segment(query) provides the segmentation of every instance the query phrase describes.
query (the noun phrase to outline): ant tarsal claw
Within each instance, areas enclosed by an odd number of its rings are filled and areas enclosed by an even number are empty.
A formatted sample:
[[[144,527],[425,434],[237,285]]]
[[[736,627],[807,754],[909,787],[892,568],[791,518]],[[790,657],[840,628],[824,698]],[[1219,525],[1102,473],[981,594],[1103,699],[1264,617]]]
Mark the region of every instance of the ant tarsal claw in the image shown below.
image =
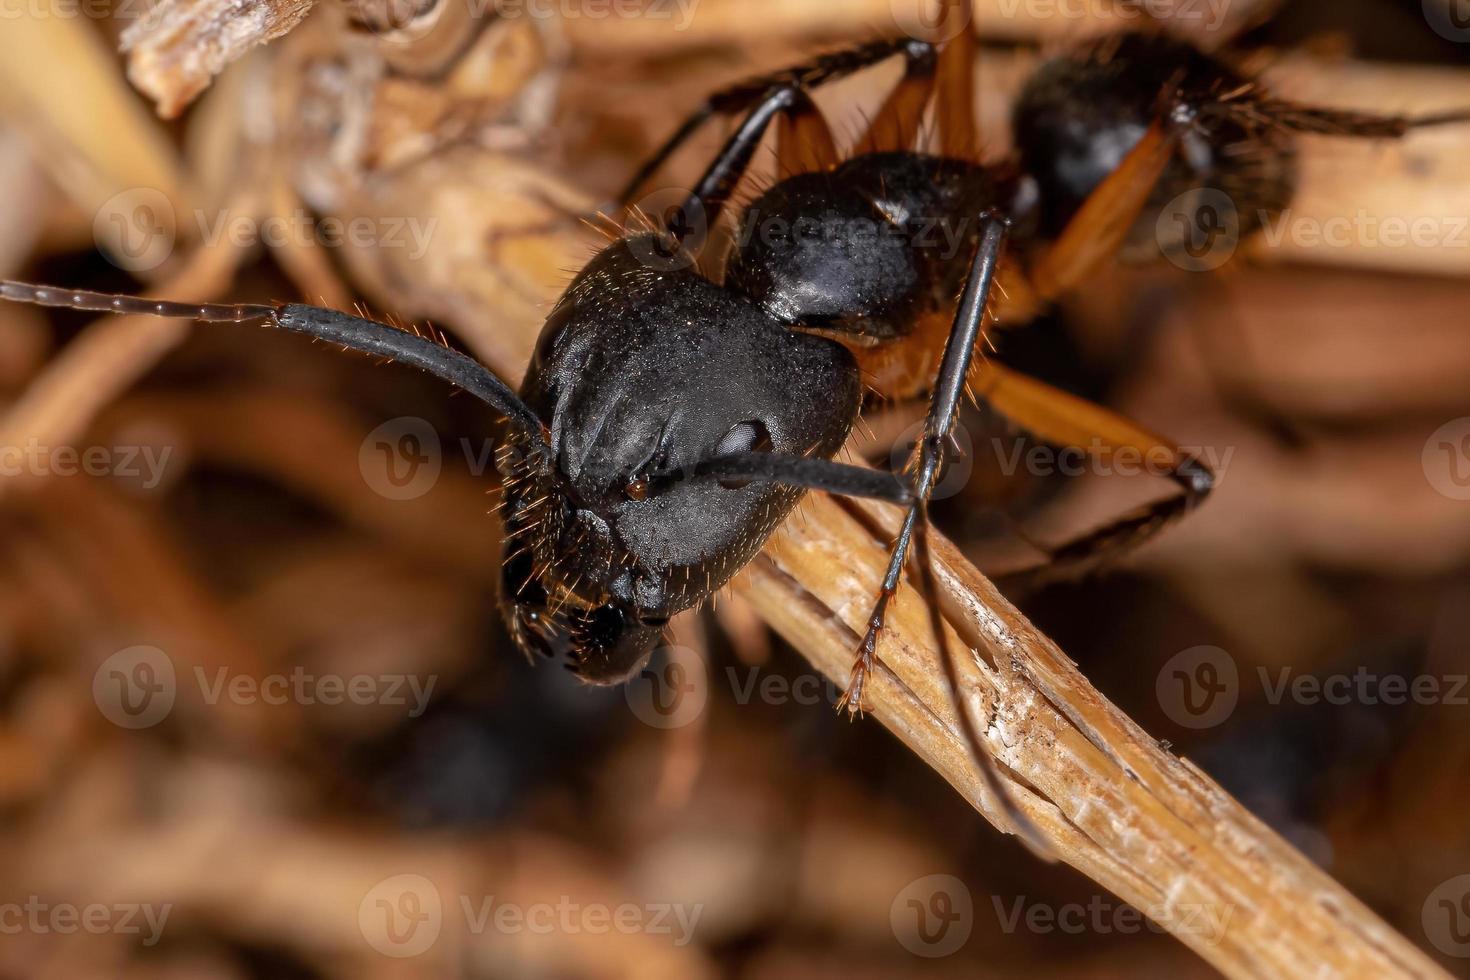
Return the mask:
[[[837,703],[838,712],[846,710],[850,719],[861,717],[869,707],[864,700],[864,688],[869,664],[861,653],[858,660],[853,667],[847,687]]]

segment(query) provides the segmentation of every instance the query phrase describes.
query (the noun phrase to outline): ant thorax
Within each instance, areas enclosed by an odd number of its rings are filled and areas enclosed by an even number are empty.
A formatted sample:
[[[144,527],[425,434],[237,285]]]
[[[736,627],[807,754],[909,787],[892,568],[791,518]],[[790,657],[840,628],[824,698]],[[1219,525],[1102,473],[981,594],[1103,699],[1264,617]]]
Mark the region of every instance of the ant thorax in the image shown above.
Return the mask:
[[[979,237],[982,215],[1004,204],[1005,187],[982,165],[912,152],[884,152],[854,156],[831,171],[807,173],[782,180],[752,202],[742,214],[726,273],[727,284],[754,300],[780,321],[809,329],[834,329],[876,342],[904,337],[924,315],[951,308]]]

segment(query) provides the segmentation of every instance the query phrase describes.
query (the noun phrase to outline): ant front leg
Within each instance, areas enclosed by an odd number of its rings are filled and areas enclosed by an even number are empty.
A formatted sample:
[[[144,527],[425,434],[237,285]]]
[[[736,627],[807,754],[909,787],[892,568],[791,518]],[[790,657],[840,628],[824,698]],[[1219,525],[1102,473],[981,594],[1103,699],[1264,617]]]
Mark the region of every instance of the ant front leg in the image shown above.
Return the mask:
[[[1130,231],[1149,201],[1177,146],[1177,131],[1163,122],[1155,122],[1124,157],[1118,166],[1092,191],[1052,245],[1027,274],[1036,297],[1043,301],[1051,301],[1080,284],[1120,250]]]
[[[981,237],[942,358],[919,451],[911,498],[890,554],[888,565],[845,692],[838,704],[854,714],[863,711],[863,686],[875,662],[877,642],[884,627],[888,605],[897,591],[902,571],[919,520],[926,518],[928,501],[944,458],[945,444],[953,430],[957,408],[983,327],[987,303],[1008,230],[1006,220],[993,213],[985,216]]]

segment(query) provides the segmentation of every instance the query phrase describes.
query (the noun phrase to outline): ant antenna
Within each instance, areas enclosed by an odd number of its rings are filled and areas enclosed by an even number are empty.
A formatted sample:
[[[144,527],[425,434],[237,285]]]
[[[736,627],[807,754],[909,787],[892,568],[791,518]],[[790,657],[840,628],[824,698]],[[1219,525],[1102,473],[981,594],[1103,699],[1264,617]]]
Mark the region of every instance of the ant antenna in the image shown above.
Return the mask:
[[[272,326],[414,366],[463,390],[496,409],[513,426],[531,438],[532,444],[546,449],[550,443],[546,426],[509,386],[478,361],[433,340],[380,322],[324,308],[297,304],[192,304],[119,294],[64,289],[0,279],[0,299],[66,309],[190,319],[202,322],[267,322]]]

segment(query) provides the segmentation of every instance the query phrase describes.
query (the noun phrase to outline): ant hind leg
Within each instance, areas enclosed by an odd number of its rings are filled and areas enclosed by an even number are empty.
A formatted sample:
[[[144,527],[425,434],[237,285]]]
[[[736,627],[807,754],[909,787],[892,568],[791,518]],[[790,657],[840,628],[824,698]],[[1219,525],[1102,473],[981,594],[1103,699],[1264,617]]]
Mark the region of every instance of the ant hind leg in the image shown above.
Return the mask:
[[[1216,479],[1212,470],[1194,456],[1114,412],[988,361],[979,367],[974,378],[974,391],[991,407],[1043,441],[1054,446],[1073,447],[1096,459],[1124,454],[1147,465],[1149,472],[1173,480],[1181,492],[1144,506],[1058,546],[1046,548],[1049,561],[1038,567],[1005,576],[1000,580],[1010,589],[1029,591],[1047,583],[1075,578],[1101,567],[1146,542],[1173,521],[1203,502],[1212,490]]]

